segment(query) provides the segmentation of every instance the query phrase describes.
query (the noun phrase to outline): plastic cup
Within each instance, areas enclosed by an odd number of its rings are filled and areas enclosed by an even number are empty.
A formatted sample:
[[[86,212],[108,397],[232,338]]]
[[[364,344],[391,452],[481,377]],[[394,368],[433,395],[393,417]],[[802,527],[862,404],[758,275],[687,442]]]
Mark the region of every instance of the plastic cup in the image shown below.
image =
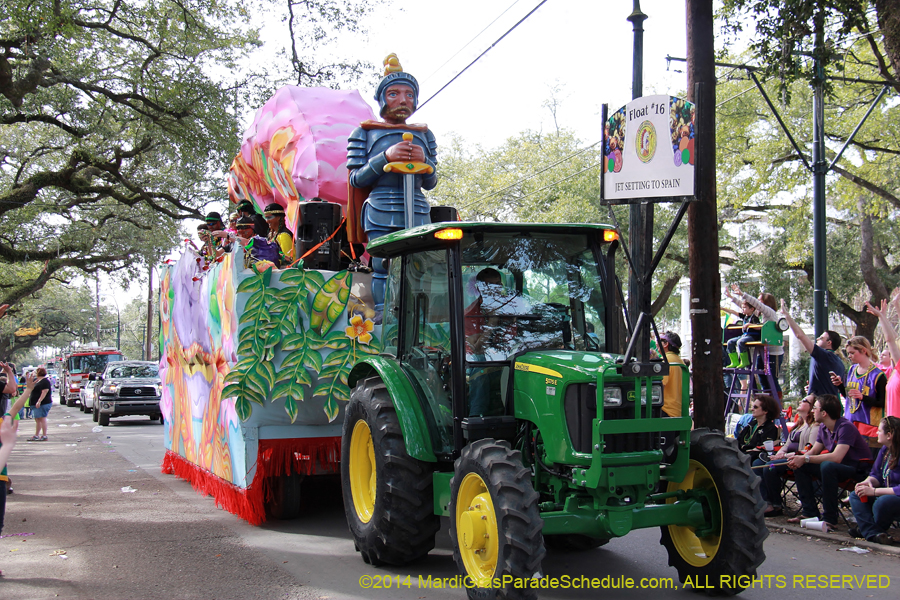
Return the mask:
[[[803,528],[809,528],[810,524],[821,522],[820,521],[818,517],[813,517],[811,518],[806,518],[802,519],[800,524],[802,529]]]
[[[774,449],[774,441],[772,440],[765,440],[764,443],[765,450],[768,452],[772,452]]]

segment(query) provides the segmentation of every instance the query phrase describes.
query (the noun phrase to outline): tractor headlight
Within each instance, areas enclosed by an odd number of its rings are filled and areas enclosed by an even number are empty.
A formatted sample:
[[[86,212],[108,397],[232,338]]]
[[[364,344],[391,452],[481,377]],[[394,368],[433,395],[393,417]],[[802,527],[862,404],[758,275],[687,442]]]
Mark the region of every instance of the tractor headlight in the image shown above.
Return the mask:
[[[661,405],[663,402],[662,383],[655,383],[651,385],[651,399],[652,405]],[[646,406],[646,396],[647,390],[646,386],[641,386],[641,404]]]
[[[603,392],[604,396],[604,406],[622,406],[622,392],[621,388],[615,387],[606,387]]]
[[[656,383],[651,386],[651,397],[653,405],[663,405],[663,389],[661,383]]]

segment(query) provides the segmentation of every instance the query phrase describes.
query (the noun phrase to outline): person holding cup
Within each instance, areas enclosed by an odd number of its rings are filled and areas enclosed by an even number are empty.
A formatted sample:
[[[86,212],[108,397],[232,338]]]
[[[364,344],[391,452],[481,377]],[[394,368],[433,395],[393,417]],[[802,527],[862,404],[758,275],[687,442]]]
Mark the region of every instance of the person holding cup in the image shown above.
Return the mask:
[[[758,459],[766,441],[775,441],[781,437],[775,423],[776,419],[780,416],[780,409],[778,403],[771,395],[763,394],[757,394],[752,398],[751,409],[751,414],[754,420],[739,432],[738,439],[740,450],[750,456],[752,460]]]
[[[864,538],[869,541],[884,544],[890,544],[894,541],[888,536],[887,531],[895,520],[900,519],[900,456],[900,418],[890,416],[882,419],[877,430],[877,440],[883,445],[876,458],[869,476],[855,486],[855,491],[850,494],[851,507],[858,526],[849,530],[850,536]]]
[[[815,397],[811,395],[802,399],[798,405],[794,427],[790,432],[787,442],[777,453],[762,456],[753,462],[753,472],[761,477],[760,492],[767,505],[764,515],[768,517],[775,517],[783,514],[782,501],[782,491],[784,484],[783,474],[789,469],[786,464],[788,459],[798,454],[802,454],[812,447],[817,438],[819,427],[812,415],[812,407]]]

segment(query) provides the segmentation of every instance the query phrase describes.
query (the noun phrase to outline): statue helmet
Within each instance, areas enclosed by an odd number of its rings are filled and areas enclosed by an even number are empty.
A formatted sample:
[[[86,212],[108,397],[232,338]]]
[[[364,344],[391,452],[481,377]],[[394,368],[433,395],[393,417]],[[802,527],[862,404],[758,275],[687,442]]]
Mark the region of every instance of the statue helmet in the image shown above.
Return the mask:
[[[403,71],[396,54],[391,53],[384,60],[385,70],[383,78],[379,84],[376,91],[375,98],[379,104],[379,113],[382,113],[386,105],[385,92],[388,87],[395,84],[400,84],[409,86],[413,90],[415,98],[413,110],[418,106],[419,86],[417,80],[410,74]]]

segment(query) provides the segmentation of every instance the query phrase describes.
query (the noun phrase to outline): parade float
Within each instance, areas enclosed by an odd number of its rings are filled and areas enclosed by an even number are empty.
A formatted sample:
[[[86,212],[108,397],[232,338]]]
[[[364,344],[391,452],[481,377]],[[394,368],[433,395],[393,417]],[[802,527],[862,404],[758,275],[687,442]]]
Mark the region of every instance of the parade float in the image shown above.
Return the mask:
[[[164,384],[161,407],[165,418],[165,457],[162,471],[187,479],[199,491],[212,495],[219,506],[257,525],[270,516],[286,518],[297,514],[299,486],[306,476],[337,473],[343,406],[348,398],[347,374],[361,354],[379,352],[379,328],[374,325],[370,289],[371,274],[346,270],[305,269],[302,262],[281,270],[265,263],[247,264],[240,246],[210,262],[189,242],[181,258],[166,265],[161,278],[160,375]],[[227,176],[230,201],[250,200],[259,211],[274,201],[284,208],[288,228],[300,238],[305,207],[347,207],[347,140],[353,129],[375,116],[357,92],[287,86],[278,91],[257,113]]]

